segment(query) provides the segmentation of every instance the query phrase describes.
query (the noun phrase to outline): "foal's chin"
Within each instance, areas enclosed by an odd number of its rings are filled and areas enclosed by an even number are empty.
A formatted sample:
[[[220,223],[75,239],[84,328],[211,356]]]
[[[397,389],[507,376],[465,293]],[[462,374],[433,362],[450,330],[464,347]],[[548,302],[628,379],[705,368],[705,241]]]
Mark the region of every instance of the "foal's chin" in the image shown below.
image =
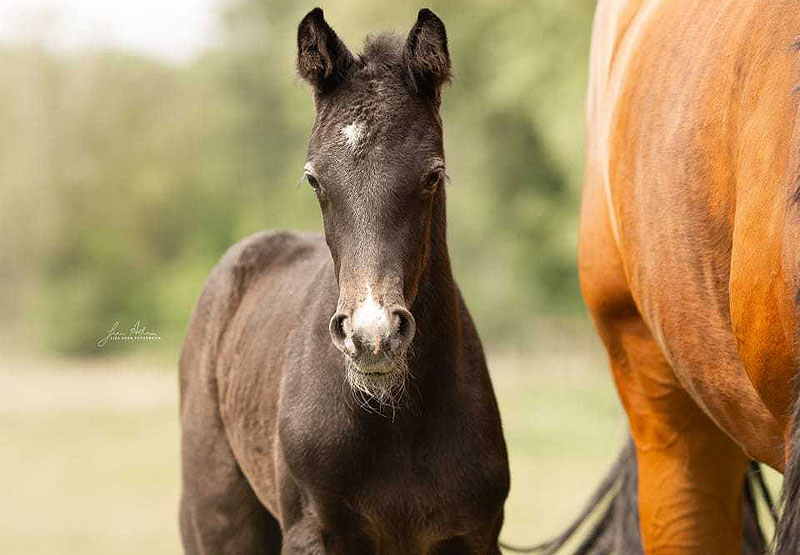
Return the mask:
[[[345,357],[346,377],[355,397],[363,409],[368,410],[380,409],[384,407],[394,409],[399,408],[405,396],[408,373],[408,367],[405,355],[382,359],[379,363],[358,364],[359,362],[349,357]]]

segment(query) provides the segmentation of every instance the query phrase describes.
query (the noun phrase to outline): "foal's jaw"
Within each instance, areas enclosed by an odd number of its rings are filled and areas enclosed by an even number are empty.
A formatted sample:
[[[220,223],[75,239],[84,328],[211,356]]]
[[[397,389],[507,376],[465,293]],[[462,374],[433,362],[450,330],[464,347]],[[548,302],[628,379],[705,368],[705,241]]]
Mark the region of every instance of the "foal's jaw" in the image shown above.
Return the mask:
[[[408,375],[407,356],[415,334],[416,324],[412,315],[403,305],[384,300],[397,298],[397,293],[389,296],[385,290],[373,290],[372,284],[367,284],[363,296],[352,297],[351,288],[345,287],[340,293],[339,309],[330,322],[330,334],[333,345],[344,354],[344,365],[346,380],[361,407],[369,407],[372,401],[376,401],[379,406],[398,407],[402,399]]]
[[[384,404],[395,406],[403,390],[408,372],[407,354],[414,336],[416,327],[415,320],[409,311],[400,305],[385,306],[375,298],[371,285],[367,285],[365,295],[353,311],[339,310],[330,321],[330,333],[333,344],[345,355],[346,379],[354,391]]]
[[[360,364],[350,357],[345,356],[345,371],[346,379],[354,395],[362,407],[366,408],[370,407],[370,401],[375,401],[380,407],[399,408],[404,398],[407,382],[410,377],[405,353],[391,358],[386,358],[381,364],[367,365]]]

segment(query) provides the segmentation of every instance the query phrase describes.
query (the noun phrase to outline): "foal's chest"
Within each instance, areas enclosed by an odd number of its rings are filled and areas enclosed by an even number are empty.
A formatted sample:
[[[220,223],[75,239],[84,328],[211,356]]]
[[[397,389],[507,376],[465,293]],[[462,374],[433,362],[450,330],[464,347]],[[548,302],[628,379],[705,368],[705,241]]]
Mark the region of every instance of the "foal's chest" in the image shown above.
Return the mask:
[[[292,437],[289,427],[282,429],[282,441],[288,464],[307,505],[317,507],[323,529],[345,529],[343,533],[359,536],[373,546],[375,553],[438,553],[438,546],[457,538],[477,535],[491,537],[491,531],[502,517],[502,508],[508,489],[508,470],[504,452],[484,449],[474,437],[455,428],[449,434],[432,424],[426,429],[413,430],[397,422],[397,428],[390,422],[380,422],[378,428],[357,429],[344,433],[309,436],[309,428],[304,428],[303,437]]]

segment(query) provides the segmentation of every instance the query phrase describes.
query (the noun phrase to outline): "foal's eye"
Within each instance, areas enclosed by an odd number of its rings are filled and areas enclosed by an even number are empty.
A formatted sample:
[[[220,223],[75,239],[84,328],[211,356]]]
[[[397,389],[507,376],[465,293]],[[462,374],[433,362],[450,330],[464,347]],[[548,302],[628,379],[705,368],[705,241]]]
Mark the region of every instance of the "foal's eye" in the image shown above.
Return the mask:
[[[306,173],[305,176],[307,181],[312,188],[315,192],[319,193],[320,189],[320,185],[316,177],[309,173]]]
[[[442,179],[442,171],[437,170],[430,173],[425,179],[424,183],[424,187],[425,191],[432,192],[436,190]]]

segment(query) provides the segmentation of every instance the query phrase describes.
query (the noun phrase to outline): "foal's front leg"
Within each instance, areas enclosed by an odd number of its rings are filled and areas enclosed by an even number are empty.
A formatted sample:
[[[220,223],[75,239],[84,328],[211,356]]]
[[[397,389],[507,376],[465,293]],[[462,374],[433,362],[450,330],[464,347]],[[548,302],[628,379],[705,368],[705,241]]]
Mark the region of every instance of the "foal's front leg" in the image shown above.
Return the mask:
[[[326,555],[327,552],[324,545],[320,534],[315,523],[305,520],[301,520],[284,531],[281,555]]]
[[[308,500],[308,495],[301,495],[298,488],[292,483],[284,483],[281,487],[281,501],[283,522],[283,539],[281,555],[348,555],[353,554],[368,555],[377,553],[373,542],[364,535],[364,531],[347,507],[338,503],[331,507],[321,507]]]
[[[294,525],[283,534],[283,546],[280,555],[349,555],[354,554],[363,555],[378,554],[371,542],[362,537],[353,536],[339,531],[327,531],[320,527],[315,517],[311,517]]]
[[[186,383],[183,393],[181,413],[182,471],[182,493],[180,507],[180,529],[185,555],[278,555],[281,543],[281,534],[279,524],[260,502],[237,464],[228,442],[213,393],[216,389],[205,385],[199,378]]]

